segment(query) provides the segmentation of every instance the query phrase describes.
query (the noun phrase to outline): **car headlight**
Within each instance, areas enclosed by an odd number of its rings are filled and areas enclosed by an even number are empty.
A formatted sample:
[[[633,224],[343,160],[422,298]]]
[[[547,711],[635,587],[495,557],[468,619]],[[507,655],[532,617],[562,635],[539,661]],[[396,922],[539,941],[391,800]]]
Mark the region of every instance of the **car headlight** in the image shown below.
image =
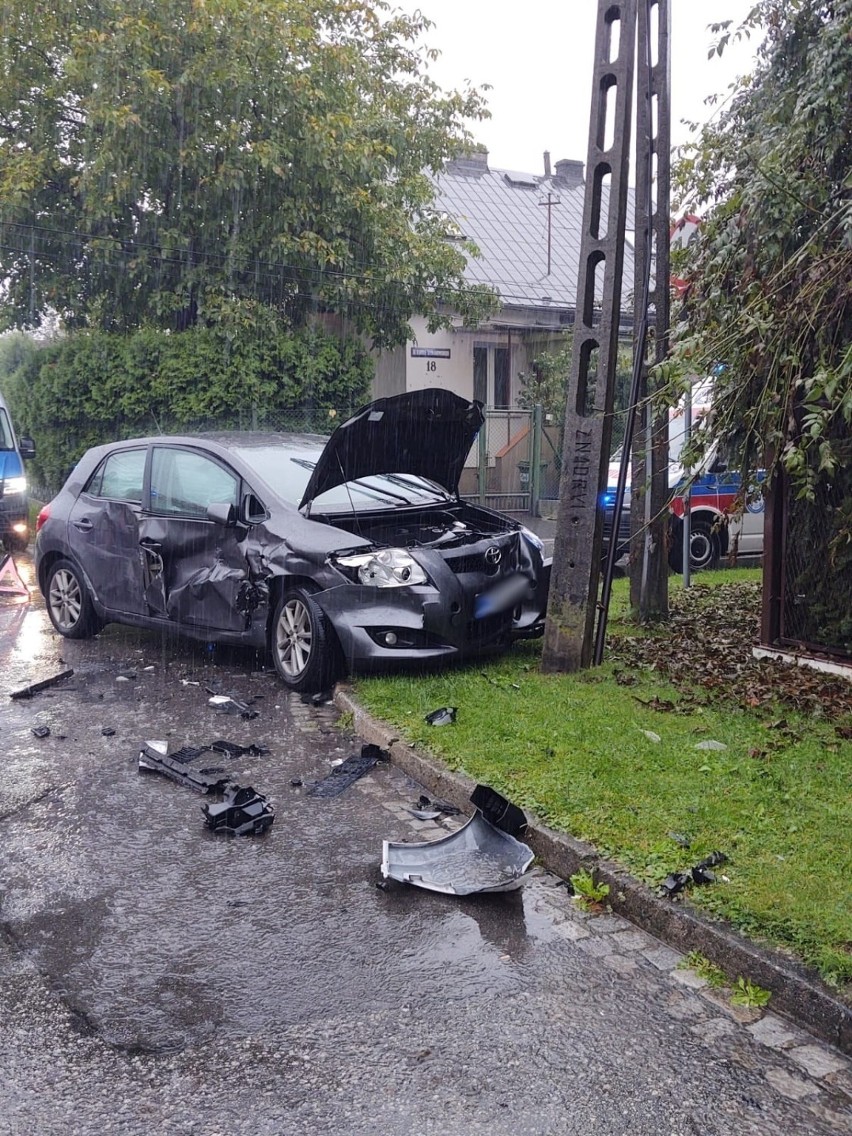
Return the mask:
[[[364,585],[385,588],[427,583],[427,576],[423,569],[406,550],[391,548],[376,551],[332,557],[332,562],[347,575]]]
[[[27,482],[24,476],[7,478],[3,483],[3,489],[4,495],[13,495],[26,493],[27,489]]]
[[[521,527],[521,532],[527,542],[539,551],[539,553],[543,553],[544,547],[543,541],[533,532],[525,527]]]

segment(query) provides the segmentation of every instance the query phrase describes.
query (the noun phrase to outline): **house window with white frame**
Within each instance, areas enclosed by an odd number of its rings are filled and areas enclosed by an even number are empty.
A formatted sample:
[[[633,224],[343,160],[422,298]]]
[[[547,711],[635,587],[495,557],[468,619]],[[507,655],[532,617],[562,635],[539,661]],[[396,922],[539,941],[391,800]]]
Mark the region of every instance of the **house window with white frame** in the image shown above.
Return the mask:
[[[511,382],[510,351],[508,347],[494,344],[480,344],[473,347],[473,386],[474,398],[493,408],[506,409],[511,408]]]

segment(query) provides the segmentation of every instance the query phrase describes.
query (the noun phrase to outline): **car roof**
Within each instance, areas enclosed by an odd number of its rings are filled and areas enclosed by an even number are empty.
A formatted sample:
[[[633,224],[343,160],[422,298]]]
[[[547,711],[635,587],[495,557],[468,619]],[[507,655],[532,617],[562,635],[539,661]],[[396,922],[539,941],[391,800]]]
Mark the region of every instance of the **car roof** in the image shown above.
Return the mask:
[[[307,433],[247,431],[206,431],[192,434],[156,435],[118,440],[96,447],[104,450],[116,447],[128,447],[157,444],[197,445],[201,443],[212,443],[227,450],[281,446],[291,448],[322,449],[328,441],[327,436]]]

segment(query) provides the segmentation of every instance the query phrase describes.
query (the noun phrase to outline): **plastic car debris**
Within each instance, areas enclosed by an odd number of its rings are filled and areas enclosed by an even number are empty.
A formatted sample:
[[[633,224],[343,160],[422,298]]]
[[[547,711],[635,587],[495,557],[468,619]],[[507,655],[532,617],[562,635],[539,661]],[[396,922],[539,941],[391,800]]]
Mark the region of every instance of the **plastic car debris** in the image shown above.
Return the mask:
[[[418,819],[425,820],[435,819],[442,815],[458,815],[461,810],[445,801],[433,800],[422,794],[418,800],[417,805],[406,810]]]
[[[528,819],[522,810],[490,787],[481,784],[476,786],[470,798],[475,807],[480,810],[489,821],[498,828],[512,836],[518,836],[528,827]]]
[[[431,712],[425,716],[425,721],[429,724],[435,726],[442,726],[455,722],[457,714],[457,707],[442,707]]]
[[[210,743],[209,749],[214,751],[221,752],[233,758],[239,757],[244,755],[259,756],[267,755],[270,751],[267,747],[257,745],[253,743],[245,746],[222,739]]]
[[[104,727],[101,731],[102,736],[109,737],[114,736],[116,732],[114,728],[110,727]]]
[[[192,747],[187,745],[169,755],[166,741],[149,741],[142,744],[137,765],[140,772],[158,772],[201,793],[222,793],[223,799],[221,803],[201,806],[207,825],[214,830],[237,835],[255,834],[265,831],[274,821],[274,808],[265,796],[259,793],[252,787],[241,786],[232,780],[228,771],[219,767],[194,768],[189,764],[211,750],[211,746]]]
[[[249,786],[243,787],[230,783],[223,789],[223,799],[221,803],[203,804],[202,808],[207,826],[214,831],[237,835],[257,835],[267,830],[273,824],[275,812],[274,808],[267,798]]]
[[[365,774],[380,761],[389,761],[389,756],[385,750],[375,744],[364,744],[360,754],[348,757],[327,776],[309,787],[307,796],[326,798],[336,796]]]
[[[74,674],[74,670],[69,668],[58,673],[46,679],[31,684],[9,694],[12,699],[23,699],[31,697],[32,695],[55,685]]]
[[[329,703],[333,700],[333,692],[329,690],[315,693],[305,693],[301,694],[300,699],[302,703],[317,706]]]
[[[44,738],[49,736],[51,732],[50,727],[43,725],[32,728],[31,733],[38,738]]]
[[[208,704],[220,712],[228,714],[237,714],[244,719],[249,720],[256,718],[258,716],[258,712],[252,709],[249,704],[236,699],[227,695],[214,694],[208,699]]]
[[[716,875],[710,869],[727,861],[728,857],[720,851],[715,851],[688,870],[672,873],[663,882],[660,889],[662,895],[670,898],[682,892],[691,884],[701,885],[716,882]]]
[[[522,886],[525,874],[535,858],[532,849],[494,825],[478,809],[473,817],[461,828],[446,837],[431,842],[415,843],[383,841],[381,872],[384,879],[391,878],[429,890],[459,896],[477,893],[510,892]]]
[[[138,760],[139,772],[158,772],[201,793],[222,792],[231,779],[231,774],[227,769],[214,768],[196,769],[189,766],[189,762],[206,751],[186,746],[172,754],[168,754],[168,747],[166,741],[148,741],[142,744]]]

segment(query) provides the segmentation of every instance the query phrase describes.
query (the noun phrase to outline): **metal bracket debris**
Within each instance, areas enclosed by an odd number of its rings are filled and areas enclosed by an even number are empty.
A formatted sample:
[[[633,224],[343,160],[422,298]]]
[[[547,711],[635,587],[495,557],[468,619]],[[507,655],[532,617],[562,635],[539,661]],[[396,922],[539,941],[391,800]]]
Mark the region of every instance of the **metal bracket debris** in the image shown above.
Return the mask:
[[[9,694],[12,699],[22,699],[29,698],[34,694],[55,685],[74,674],[74,670],[69,668],[55,675],[48,678],[31,684]]]

